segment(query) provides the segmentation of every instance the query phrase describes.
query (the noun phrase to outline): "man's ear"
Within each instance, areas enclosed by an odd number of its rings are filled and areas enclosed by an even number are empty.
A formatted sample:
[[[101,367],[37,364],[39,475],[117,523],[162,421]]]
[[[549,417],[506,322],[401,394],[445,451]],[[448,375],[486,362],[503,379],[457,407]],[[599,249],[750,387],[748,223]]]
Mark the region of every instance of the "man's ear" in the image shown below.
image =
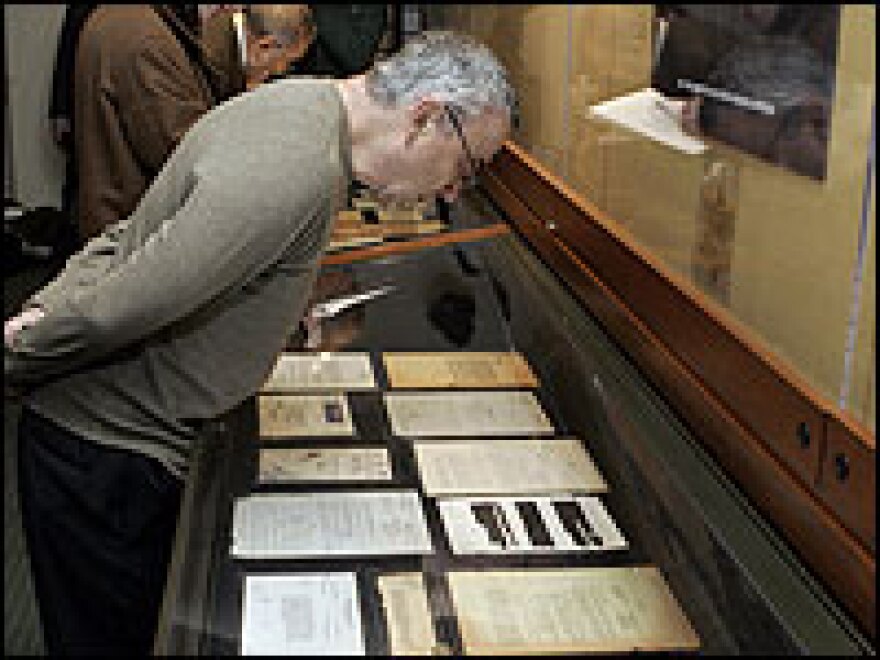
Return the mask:
[[[429,97],[424,97],[409,107],[406,115],[408,123],[405,141],[406,146],[410,146],[428,126],[430,122],[442,116],[444,109],[444,104],[436,100]]]

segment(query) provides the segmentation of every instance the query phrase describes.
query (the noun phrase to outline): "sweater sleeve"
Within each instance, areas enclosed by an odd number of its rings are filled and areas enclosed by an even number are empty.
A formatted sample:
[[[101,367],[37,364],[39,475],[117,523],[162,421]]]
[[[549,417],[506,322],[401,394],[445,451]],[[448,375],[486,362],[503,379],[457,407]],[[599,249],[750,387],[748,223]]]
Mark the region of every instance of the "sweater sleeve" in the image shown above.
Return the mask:
[[[121,236],[131,222],[129,218],[107,228],[100,234],[92,239],[78,252],[68,259],[62,271],[51,281],[31,296],[23,305],[23,309],[34,307],[48,308],[55,305],[62,298],[68,295],[75,288],[89,285],[115,266],[118,260],[116,256]]]
[[[180,46],[172,39],[157,35],[149,35],[129,51],[112,68],[112,85],[120,119],[127,137],[137,158],[149,168],[158,171],[167,157],[190,127],[211,108],[212,102],[197,73]]]
[[[76,288],[64,299],[55,299],[39,322],[20,331],[5,352],[5,374],[12,383],[34,384],[85,365],[148,338],[162,328],[185,317],[227,291],[244,286],[282,255],[298,237],[311,234],[311,226],[325,214],[330,192],[314,184],[291,195],[278,186],[260,186],[260,181],[234,182],[223,176],[214,176],[198,182],[181,208],[120,265],[97,280]]]

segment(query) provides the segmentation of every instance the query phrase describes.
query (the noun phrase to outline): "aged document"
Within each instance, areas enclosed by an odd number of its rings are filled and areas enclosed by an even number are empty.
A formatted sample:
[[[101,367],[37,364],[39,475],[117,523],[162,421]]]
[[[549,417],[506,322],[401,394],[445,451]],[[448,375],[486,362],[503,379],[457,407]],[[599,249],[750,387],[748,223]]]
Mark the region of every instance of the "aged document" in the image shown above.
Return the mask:
[[[379,576],[378,587],[387,624],[390,655],[433,655],[435,650],[436,638],[422,573],[399,573]]]
[[[564,569],[535,569],[508,571],[449,572],[448,580],[465,652],[469,655],[503,655],[561,653],[614,653],[619,652],[697,650],[700,645],[699,638],[682,612],[659,572],[655,567],[597,567]]]
[[[537,388],[539,383],[525,359],[519,353],[497,352],[386,352],[383,356],[391,388],[514,388],[518,387]]]
[[[409,490],[369,491],[280,494],[274,493],[259,493],[237,499],[233,506],[232,555],[241,558],[281,558],[342,556],[346,557],[431,554],[433,551],[418,492]]]
[[[379,448],[264,448],[259,451],[259,479],[262,483],[307,481],[389,480],[393,477],[387,449]]]
[[[565,496],[551,497],[520,497],[458,498],[436,501],[454,554],[459,555],[562,553],[588,553],[627,549],[627,542],[598,498]]]
[[[258,395],[258,415],[259,435],[261,439],[312,436],[353,436],[354,430],[351,414],[345,395],[339,394],[321,395]]]
[[[352,390],[368,390],[377,388],[369,354],[360,352],[340,353],[319,352],[317,353],[282,353],[277,361],[274,369],[260,390],[267,393]]]
[[[273,656],[290,655],[366,655],[357,595],[356,578],[355,573],[326,573],[322,574],[273,574],[245,576],[245,581],[241,645],[241,654]]]
[[[349,248],[361,247],[381,244],[385,240],[381,237],[371,236],[364,236],[362,237],[331,238],[328,244],[326,251],[331,252]]]
[[[487,392],[391,392],[384,395],[385,401],[393,432],[399,436],[444,437],[504,436],[552,434],[555,430],[534,394],[526,391],[491,391]]]
[[[578,493],[607,493],[608,486],[579,440],[575,438],[545,438],[484,441],[479,439],[449,441],[441,443],[429,441],[415,441],[414,448],[422,483],[428,496],[517,494]]]

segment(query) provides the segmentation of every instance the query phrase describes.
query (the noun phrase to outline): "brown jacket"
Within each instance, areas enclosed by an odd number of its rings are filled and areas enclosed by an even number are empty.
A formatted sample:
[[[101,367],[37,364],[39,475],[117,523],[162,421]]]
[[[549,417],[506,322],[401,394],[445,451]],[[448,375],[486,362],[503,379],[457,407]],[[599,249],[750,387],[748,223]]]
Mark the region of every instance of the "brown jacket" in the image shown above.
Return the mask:
[[[167,7],[158,5],[99,5],[86,22],[77,47],[74,78],[75,150],[79,170],[78,217],[81,236],[85,241],[97,235],[107,226],[125,218],[130,214],[181,137],[195,121],[215,104],[209,67],[198,65],[185,49],[185,40],[193,50],[201,49],[195,37]],[[184,42],[177,37],[162,17],[178,26]]]

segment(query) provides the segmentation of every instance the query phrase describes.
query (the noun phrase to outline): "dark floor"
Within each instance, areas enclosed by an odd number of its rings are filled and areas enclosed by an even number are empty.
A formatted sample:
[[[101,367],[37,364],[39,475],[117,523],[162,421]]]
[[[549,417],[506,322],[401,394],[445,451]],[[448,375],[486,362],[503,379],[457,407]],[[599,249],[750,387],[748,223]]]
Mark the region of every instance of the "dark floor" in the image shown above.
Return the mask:
[[[38,612],[35,599],[30,568],[21,523],[17,489],[17,452],[16,431],[19,408],[15,402],[4,399],[4,565],[4,656],[26,654],[30,655],[45,654]],[[23,301],[49,278],[54,269],[52,265],[32,265],[14,274],[4,276],[4,320],[16,312]]]

